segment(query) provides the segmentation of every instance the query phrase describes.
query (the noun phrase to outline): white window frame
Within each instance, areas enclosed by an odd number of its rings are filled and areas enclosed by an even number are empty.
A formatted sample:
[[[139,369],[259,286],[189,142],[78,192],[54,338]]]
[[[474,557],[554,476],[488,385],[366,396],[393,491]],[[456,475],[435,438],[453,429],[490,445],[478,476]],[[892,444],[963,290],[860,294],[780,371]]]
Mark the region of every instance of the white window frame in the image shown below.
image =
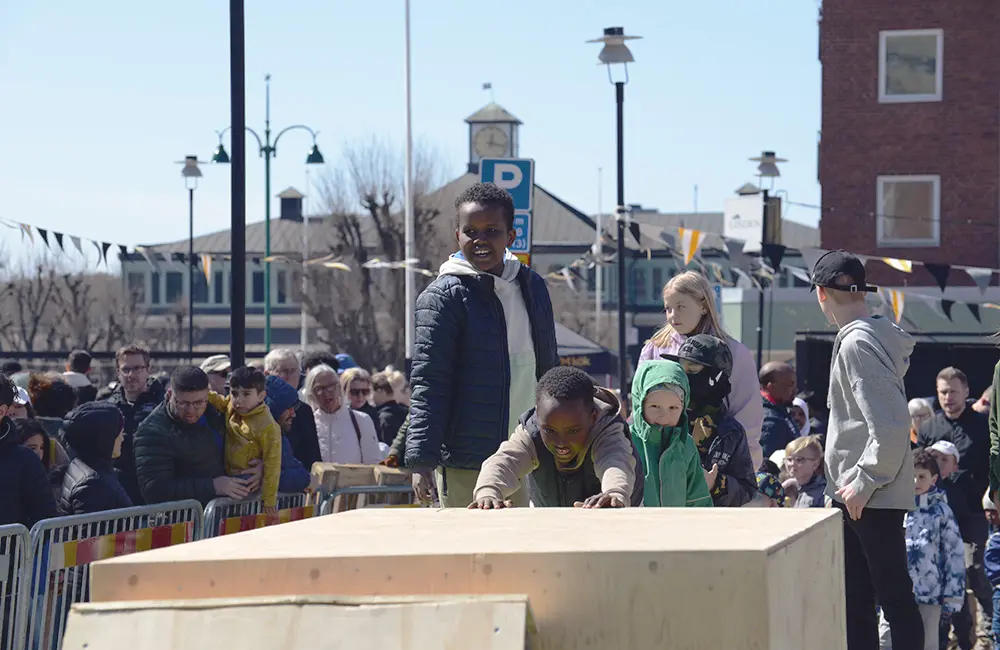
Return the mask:
[[[878,92],[879,103],[908,103],[939,102],[943,100],[943,71],[944,29],[921,29],[919,30],[884,30],[879,32]],[[886,77],[887,39],[893,37],[906,37],[908,36],[936,36],[937,40],[935,86],[935,92],[931,94],[891,95],[886,94]]]
[[[883,175],[876,178],[876,210],[877,244],[878,248],[902,248],[935,247],[940,246],[941,202],[941,175]],[[884,221],[887,215],[883,214],[884,196],[884,184],[894,182],[917,182],[932,183],[933,191],[933,234],[931,238],[919,240],[914,239],[894,240],[887,239],[884,234]]]

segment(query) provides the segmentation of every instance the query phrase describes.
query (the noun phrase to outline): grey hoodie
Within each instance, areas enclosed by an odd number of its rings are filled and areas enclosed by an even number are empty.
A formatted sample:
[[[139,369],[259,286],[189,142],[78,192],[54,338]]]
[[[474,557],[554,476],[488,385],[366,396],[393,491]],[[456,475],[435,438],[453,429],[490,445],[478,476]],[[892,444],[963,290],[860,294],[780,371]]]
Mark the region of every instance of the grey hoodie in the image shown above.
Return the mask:
[[[830,415],[825,454],[825,461],[828,480],[826,494],[841,504],[844,500],[834,494],[839,489],[850,484],[857,492],[870,496],[865,508],[914,510],[914,469],[911,461],[909,432],[911,426],[903,381],[914,345],[913,339],[891,321],[880,317],[855,320],[840,330],[834,343],[828,402]]]

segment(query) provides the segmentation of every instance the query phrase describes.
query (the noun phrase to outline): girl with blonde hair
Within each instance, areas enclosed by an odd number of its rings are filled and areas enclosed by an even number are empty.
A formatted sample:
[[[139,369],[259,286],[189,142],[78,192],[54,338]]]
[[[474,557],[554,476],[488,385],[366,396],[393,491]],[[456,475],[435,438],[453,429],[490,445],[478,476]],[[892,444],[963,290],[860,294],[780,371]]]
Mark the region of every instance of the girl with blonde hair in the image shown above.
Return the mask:
[[[675,355],[687,337],[696,334],[708,334],[726,341],[733,358],[733,369],[731,379],[731,390],[728,400],[728,410],[745,429],[754,467],[760,467],[764,461],[760,443],[760,436],[764,413],[756,365],[749,349],[726,333],[722,326],[715,302],[714,290],[705,277],[693,271],[688,271],[672,277],[663,288],[663,297],[667,323],[645,344],[640,354],[640,366],[643,361],[659,359],[665,354]]]

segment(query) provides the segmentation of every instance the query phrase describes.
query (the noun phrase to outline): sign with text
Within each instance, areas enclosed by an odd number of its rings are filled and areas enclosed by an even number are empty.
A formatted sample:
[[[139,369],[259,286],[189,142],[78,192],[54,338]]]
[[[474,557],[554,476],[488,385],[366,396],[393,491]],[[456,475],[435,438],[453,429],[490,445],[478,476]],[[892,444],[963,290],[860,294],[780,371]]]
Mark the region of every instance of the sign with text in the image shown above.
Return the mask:
[[[723,233],[724,237],[746,242],[745,250],[759,250],[762,235],[763,215],[763,203],[761,194],[742,196],[726,199],[724,206],[724,214]]]
[[[480,162],[480,181],[493,183],[509,192],[513,198],[515,211],[514,221],[515,239],[509,250],[516,254],[527,254],[531,252],[532,232],[532,218],[534,187],[534,160],[528,159],[483,158]]]

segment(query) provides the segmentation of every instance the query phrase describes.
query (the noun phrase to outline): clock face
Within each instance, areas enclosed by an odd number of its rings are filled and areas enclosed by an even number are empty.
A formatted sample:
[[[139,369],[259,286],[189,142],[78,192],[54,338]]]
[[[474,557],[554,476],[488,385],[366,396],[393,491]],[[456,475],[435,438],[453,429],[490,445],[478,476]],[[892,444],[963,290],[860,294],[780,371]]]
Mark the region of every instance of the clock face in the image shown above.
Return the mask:
[[[477,131],[473,139],[473,145],[475,153],[483,158],[488,157],[497,157],[502,156],[508,153],[509,137],[505,131],[495,126],[485,126]]]

